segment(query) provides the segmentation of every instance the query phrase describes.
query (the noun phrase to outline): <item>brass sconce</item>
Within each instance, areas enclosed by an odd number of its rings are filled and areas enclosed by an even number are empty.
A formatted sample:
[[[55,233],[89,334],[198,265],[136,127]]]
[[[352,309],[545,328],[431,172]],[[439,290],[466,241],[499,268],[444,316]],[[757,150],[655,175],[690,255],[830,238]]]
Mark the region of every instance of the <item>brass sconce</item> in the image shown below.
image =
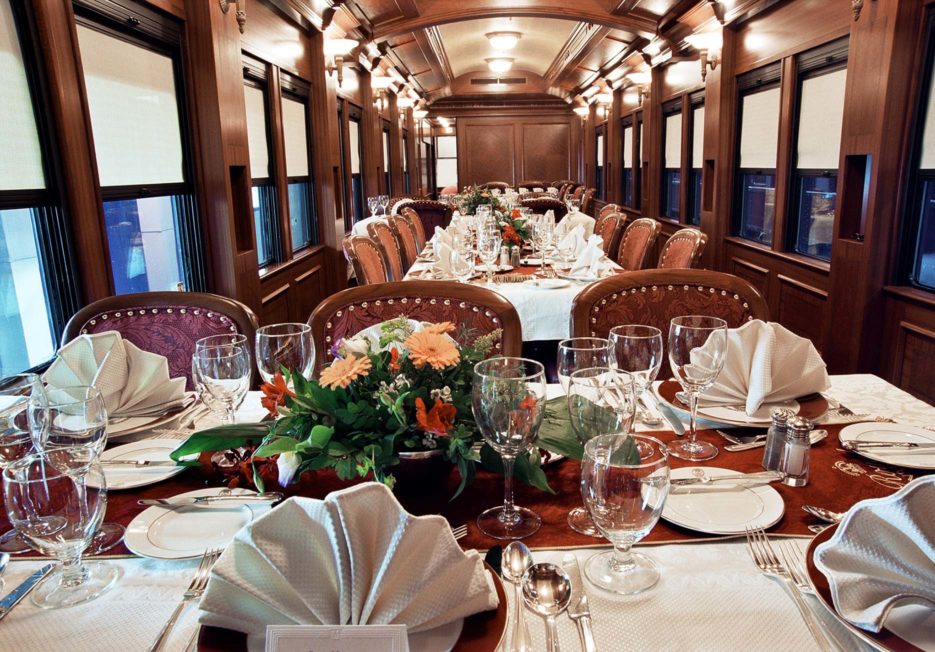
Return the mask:
[[[700,53],[701,71],[702,80],[705,81],[708,69],[715,70],[720,61],[721,56],[720,53],[723,42],[721,32],[708,32],[704,33],[692,34],[684,39]]]
[[[326,71],[330,75],[336,72],[339,88],[343,83],[343,65],[346,57],[357,47],[358,43],[356,40],[342,38],[326,40],[324,44],[324,51],[326,56],[332,57],[332,60],[326,64]]]
[[[226,15],[229,12],[231,5],[236,4],[236,10],[235,14],[240,33],[243,34],[245,29],[246,18],[245,5],[247,0],[219,0],[219,5],[222,13]]]

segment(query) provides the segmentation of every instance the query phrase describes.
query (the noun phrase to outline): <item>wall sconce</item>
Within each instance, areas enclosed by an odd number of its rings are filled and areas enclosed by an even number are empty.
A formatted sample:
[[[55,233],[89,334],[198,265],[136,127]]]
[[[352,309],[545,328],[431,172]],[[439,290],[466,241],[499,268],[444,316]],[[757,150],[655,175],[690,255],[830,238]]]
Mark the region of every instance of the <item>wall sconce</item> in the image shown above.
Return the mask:
[[[358,46],[357,40],[341,38],[326,40],[324,44],[324,52],[326,56],[332,57],[332,61],[326,64],[326,71],[330,75],[337,71],[337,79],[339,87],[343,84],[343,66],[345,58]]]
[[[394,81],[391,77],[383,76],[371,76],[371,88],[377,91],[377,99],[375,103],[379,111],[383,111],[387,107],[386,90],[393,85]]]
[[[720,61],[720,52],[723,44],[722,35],[717,31],[688,35],[685,39],[689,45],[700,52],[701,70],[702,80],[706,80],[707,69],[715,70]]]
[[[586,121],[590,113],[590,108],[587,106],[578,106],[573,109],[576,114],[582,119],[582,123]]]
[[[418,109],[413,111],[413,117],[418,120],[424,119],[428,115],[428,111],[424,109]]]
[[[229,11],[231,6],[235,4],[237,8],[235,14],[240,33],[243,34],[245,29],[246,18],[245,5],[247,0],[219,0],[219,5],[222,13],[226,15]]]

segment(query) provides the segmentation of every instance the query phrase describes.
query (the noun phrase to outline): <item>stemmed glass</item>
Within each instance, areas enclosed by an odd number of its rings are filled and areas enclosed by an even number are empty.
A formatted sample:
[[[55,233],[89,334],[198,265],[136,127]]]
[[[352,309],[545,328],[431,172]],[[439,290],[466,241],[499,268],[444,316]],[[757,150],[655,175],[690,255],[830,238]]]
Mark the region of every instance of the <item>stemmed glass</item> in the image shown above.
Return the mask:
[[[633,374],[637,397],[643,396],[646,391],[650,389],[660,370],[663,358],[663,344],[662,333],[658,328],[644,325],[620,325],[611,329],[609,336],[615,366]],[[640,412],[641,420],[650,422],[651,418],[644,412]]]
[[[714,458],[718,453],[717,447],[709,443],[697,440],[696,424],[699,395],[713,384],[725,364],[727,348],[727,323],[722,319],[703,316],[684,316],[671,319],[668,340],[670,368],[689,398],[690,414],[690,430],[687,438],[672,445],[669,450],[673,456],[686,460],[701,461]]]
[[[367,204],[371,214],[370,217],[375,217],[377,210],[379,206],[379,197],[367,197]]]
[[[386,216],[389,202],[389,198],[388,195],[378,195],[378,204],[382,210],[382,214]]]
[[[542,215],[536,220],[533,227],[533,236],[539,251],[540,261],[540,270],[539,275],[545,277],[546,252],[551,245],[554,236],[555,226],[554,219],[549,219],[548,215]]]
[[[193,364],[206,393],[216,405],[224,407],[225,423],[231,424],[235,423],[235,411],[243,401],[249,388],[251,371],[251,361],[249,351],[244,344],[229,344],[201,349],[194,354]]]
[[[645,555],[631,552],[631,547],[650,532],[661,515],[669,488],[669,468],[667,447],[656,438],[640,435],[611,434],[595,437],[586,443],[582,463],[581,490],[584,503],[595,525],[614,546],[613,550],[591,556],[585,564],[585,573],[591,582],[603,589],[620,594],[639,593],[655,585],[660,575],[653,561]]]
[[[495,228],[484,228],[479,232],[478,243],[478,255],[485,267],[487,284],[493,284],[493,273],[500,250],[501,238],[499,231]]]
[[[516,458],[530,447],[536,439],[545,410],[546,384],[544,367],[536,361],[520,358],[495,357],[478,363],[474,369],[472,395],[473,415],[484,440],[502,457],[504,481],[504,505],[486,510],[477,517],[477,524],[482,533],[497,539],[520,539],[535,533],[541,525],[541,518],[531,510],[513,504],[513,469]]]
[[[110,588],[118,577],[118,570],[112,565],[101,562],[82,564],[82,554],[94,537],[106,511],[107,497],[106,481],[100,464],[96,461],[84,466],[79,474],[65,473],[42,454],[30,454],[3,469],[4,503],[9,517],[15,528],[36,551],[60,560],[62,565],[45,578],[32,592],[33,603],[44,608],[68,607],[95,599]]]
[[[581,203],[579,198],[566,198],[566,205],[568,208],[568,210],[572,217],[580,210]]]
[[[225,334],[202,337],[195,342],[194,354],[192,358],[192,381],[199,400],[215,415],[223,420],[227,414],[227,408],[223,403],[216,400],[206,389],[201,377],[196,361],[200,351],[217,347],[237,346],[249,350],[249,344],[245,335],[241,334]]]
[[[34,450],[29,425],[29,406],[32,399],[44,401],[45,388],[37,374],[27,373],[11,376],[0,380],[0,469],[28,455]],[[12,529],[0,535],[0,552],[15,553],[25,552],[31,548],[16,530]]]
[[[563,340],[558,344],[557,359],[557,374],[565,394],[569,392],[570,377],[574,371],[586,368],[611,366],[612,356],[609,340],[604,338],[590,337],[580,337]]]
[[[569,414],[572,429],[583,446],[592,438],[600,435],[630,432],[634,413],[632,407],[635,403],[634,380],[630,373],[610,367],[595,367],[576,370],[571,374],[567,398]],[[584,508],[576,507],[569,512],[567,520],[569,527],[582,534],[598,537],[602,535]]]
[[[314,362],[314,350],[310,325],[301,323],[284,323],[265,326],[257,330],[255,348],[257,366],[261,376],[266,383],[271,383],[276,373],[280,373],[282,367],[293,373],[299,373],[307,379],[311,374]]]

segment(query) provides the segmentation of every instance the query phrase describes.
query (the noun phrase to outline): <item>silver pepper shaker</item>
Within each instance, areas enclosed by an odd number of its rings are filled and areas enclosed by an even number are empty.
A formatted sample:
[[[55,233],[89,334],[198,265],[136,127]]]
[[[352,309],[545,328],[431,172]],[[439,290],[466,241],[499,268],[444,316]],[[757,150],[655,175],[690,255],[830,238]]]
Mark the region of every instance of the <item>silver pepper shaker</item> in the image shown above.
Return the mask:
[[[514,245],[511,249],[510,264],[515,268],[520,266],[520,246]]]
[[[504,268],[510,264],[510,249],[508,245],[503,245],[500,250],[499,265]]]
[[[768,431],[765,445],[762,465],[764,469],[771,471],[777,471],[780,467],[781,458],[786,439],[786,432],[787,422],[794,417],[793,411],[787,408],[775,408],[771,414],[771,425]]]
[[[810,434],[813,426],[810,421],[801,417],[795,417],[786,424],[786,439],[780,466],[780,470],[784,475],[782,482],[786,485],[796,487],[805,486],[808,482],[809,477],[810,447]]]

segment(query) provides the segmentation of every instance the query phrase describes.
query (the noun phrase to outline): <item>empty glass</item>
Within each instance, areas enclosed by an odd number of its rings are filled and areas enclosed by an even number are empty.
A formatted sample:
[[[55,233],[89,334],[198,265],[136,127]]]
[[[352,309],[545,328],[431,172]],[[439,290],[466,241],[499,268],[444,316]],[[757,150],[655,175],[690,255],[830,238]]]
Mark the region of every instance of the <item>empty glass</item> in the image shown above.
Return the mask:
[[[690,429],[687,437],[673,444],[670,448],[671,455],[685,460],[700,461],[714,458],[718,453],[717,447],[709,443],[697,440],[696,424],[699,395],[714,383],[725,363],[727,348],[727,323],[722,319],[703,316],[684,316],[671,319],[668,339],[669,359],[672,372],[689,397],[690,417]]]
[[[100,463],[94,462],[77,475],[63,473],[40,454],[32,454],[7,466],[3,471],[3,486],[4,502],[8,516],[16,529],[36,551],[58,559],[62,564],[40,582],[31,593],[33,603],[44,608],[67,607],[95,599],[111,587],[119,575],[114,566],[100,562],[86,565],[82,563],[82,553],[91,541],[103,518],[107,503],[106,483]]]
[[[591,582],[603,589],[620,594],[639,593],[655,585],[660,577],[653,561],[645,555],[631,552],[631,547],[649,533],[661,515],[669,488],[668,452],[664,444],[655,438],[641,435],[611,434],[595,437],[586,443],[582,463],[581,490],[584,503],[595,525],[614,546],[613,551],[595,554],[585,564],[585,573]]]
[[[262,327],[257,330],[255,348],[257,366],[263,380],[268,383],[272,382],[274,375],[280,372],[282,368],[294,373],[299,373],[307,379],[310,377],[314,363],[314,351],[310,325],[302,323],[282,323]]]
[[[194,366],[206,393],[217,406],[223,406],[225,422],[232,425],[235,421],[235,412],[244,400],[250,385],[251,363],[249,351],[244,344],[230,344],[205,348],[194,354]]]
[[[569,213],[573,215],[577,213],[580,209],[581,204],[580,199],[576,198],[568,198],[565,203],[568,208]]]
[[[375,217],[378,208],[380,204],[379,197],[367,197],[367,204],[371,214],[370,217]]]
[[[559,343],[557,355],[557,375],[564,391],[568,394],[569,384],[569,378],[573,372],[579,369],[610,366],[612,358],[609,340],[604,338],[588,337],[580,337],[563,340]]]
[[[227,407],[212,396],[205,388],[196,364],[197,355],[201,350],[217,347],[239,346],[249,351],[249,344],[245,335],[239,334],[226,334],[203,337],[196,341],[192,363],[192,381],[198,397],[211,412],[223,420],[227,415]]]
[[[478,244],[478,256],[483,264],[485,265],[486,281],[489,285],[493,283],[493,272],[497,268],[496,263],[500,253],[501,239],[499,231],[494,228],[487,228],[479,231]]]
[[[386,216],[389,202],[389,195],[379,195],[378,198],[378,204],[382,210],[382,214]]]
[[[486,535],[499,539],[520,539],[535,533],[541,525],[541,518],[531,510],[513,504],[513,468],[516,458],[527,450],[535,441],[545,410],[546,384],[544,367],[536,361],[520,358],[496,357],[475,364],[472,392],[473,413],[478,428],[485,440],[502,457],[504,481],[504,505],[486,510],[477,517],[477,525]]]
[[[633,376],[638,398],[643,396],[657,378],[663,359],[663,344],[662,333],[658,328],[644,325],[621,325],[611,329],[608,338],[610,340],[614,363],[617,368],[630,372]],[[652,417],[640,412],[640,418],[645,421],[653,421]]]
[[[545,269],[546,258],[548,250],[551,246],[554,235],[555,227],[554,218],[550,219],[549,215],[544,215],[538,217],[533,224],[533,236],[539,252],[540,262],[540,276],[546,276]]]

